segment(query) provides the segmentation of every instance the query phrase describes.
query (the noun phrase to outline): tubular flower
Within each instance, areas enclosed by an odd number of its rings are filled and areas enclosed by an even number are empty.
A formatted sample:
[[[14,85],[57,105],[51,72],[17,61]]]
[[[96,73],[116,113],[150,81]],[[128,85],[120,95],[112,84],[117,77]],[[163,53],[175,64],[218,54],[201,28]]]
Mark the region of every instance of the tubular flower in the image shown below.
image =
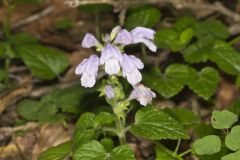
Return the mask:
[[[93,87],[96,82],[96,80],[99,64],[99,58],[95,55],[91,55],[88,59],[84,59],[77,67],[75,71],[75,74],[80,75],[82,75],[81,80],[81,85],[87,88],[88,87]]]
[[[156,52],[157,48],[155,44],[153,42],[154,36],[156,32],[154,30],[147,28],[141,27],[137,27],[131,31],[132,36],[134,45],[136,43],[144,43],[152,52]]]
[[[134,85],[134,89],[130,95],[129,99],[130,98],[131,99],[135,99],[140,102],[141,105],[145,106],[151,102],[154,97],[155,99],[156,95],[156,94],[150,90],[150,88],[143,86],[145,85],[139,84],[135,86]]]
[[[105,72],[110,75],[117,74],[120,70],[120,61],[122,61],[122,56],[121,52],[118,48],[114,46],[110,43],[107,43],[105,47],[103,48],[101,52],[100,63],[101,65],[105,64]]]
[[[101,45],[98,41],[94,36],[93,34],[89,33],[87,33],[84,38],[82,42],[82,47],[87,48],[91,48],[92,47]]]
[[[123,54],[123,57],[121,62],[120,62],[122,69],[123,76],[127,78],[127,80],[130,84],[135,85],[141,81],[142,80],[142,76],[140,72],[139,73],[139,69],[143,69],[144,68],[144,64],[142,63],[140,59],[139,59],[134,56],[129,56],[125,54]]]
[[[130,32],[129,32],[125,29],[123,29],[119,31],[114,41],[116,43],[126,45],[133,43],[133,38]]]
[[[105,90],[106,97],[109,99],[111,99],[115,97],[115,94],[113,89],[111,85],[106,85]]]

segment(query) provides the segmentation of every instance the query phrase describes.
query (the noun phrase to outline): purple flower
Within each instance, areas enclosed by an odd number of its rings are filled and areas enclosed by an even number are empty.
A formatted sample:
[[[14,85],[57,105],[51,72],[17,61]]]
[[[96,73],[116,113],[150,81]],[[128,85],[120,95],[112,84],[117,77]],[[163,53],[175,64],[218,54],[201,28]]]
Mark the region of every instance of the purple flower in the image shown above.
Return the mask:
[[[111,85],[106,85],[105,90],[106,97],[109,99],[111,99],[115,97],[115,94],[113,89]]]
[[[84,59],[77,67],[75,71],[75,74],[80,75],[82,75],[81,80],[81,85],[87,88],[88,87],[93,87],[96,82],[96,79],[98,70],[99,62],[99,58],[95,55],[91,55],[88,59]]]
[[[135,86],[134,85],[134,89],[131,94],[129,98],[131,99],[135,99],[139,101],[141,105],[146,106],[148,104],[152,101],[152,99],[156,97],[156,94],[149,89],[151,88],[148,88],[141,84],[139,84]]]
[[[105,64],[105,72],[110,75],[117,74],[120,70],[120,65],[119,63],[122,59],[122,55],[120,50],[116,47],[111,44],[112,43],[107,43],[105,47],[103,48],[101,52],[100,63],[101,65]]]
[[[131,31],[131,32],[133,39],[133,43],[141,43],[141,42],[145,44],[151,51],[156,52],[157,48],[155,44],[153,43],[154,35],[156,32],[153,30],[148,28],[140,27],[136,27],[136,28]]]
[[[82,42],[82,47],[87,48],[91,48],[92,47],[101,45],[98,41],[94,36],[93,34],[89,33],[87,33],[84,38]]]
[[[133,38],[130,32],[129,32],[125,29],[123,29],[119,31],[114,41],[116,43],[126,45],[133,43]]]
[[[123,76],[127,78],[128,82],[133,85],[135,85],[141,81],[142,80],[142,76],[140,72],[139,73],[139,69],[143,69],[144,65],[141,61],[141,60],[137,58],[134,56],[129,56],[125,54],[123,54],[123,58],[121,62],[120,63],[122,68]]]

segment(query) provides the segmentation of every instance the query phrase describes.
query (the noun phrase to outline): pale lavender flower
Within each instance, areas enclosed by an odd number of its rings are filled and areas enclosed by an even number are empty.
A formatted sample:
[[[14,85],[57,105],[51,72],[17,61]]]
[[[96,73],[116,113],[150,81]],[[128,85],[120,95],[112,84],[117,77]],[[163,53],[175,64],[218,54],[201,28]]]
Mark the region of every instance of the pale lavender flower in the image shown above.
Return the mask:
[[[106,97],[109,99],[111,99],[115,97],[115,94],[113,89],[111,85],[106,85],[105,90]]]
[[[88,59],[84,59],[77,67],[75,71],[75,74],[80,75],[82,75],[81,80],[81,85],[87,88],[88,87],[93,87],[96,82],[96,80],[99,64],[99,58],[95,55],[91,55]]]
[[[114,41],[116,43],[126,45],[133,43],[133,38],[130,32],[129,32],[125,29],[123,29],[119,31]]]
[[[89,33],[87,33],[84,38],[82,42],[82,47],[86,48],[90,48],[96,46],[97,48],[100,44],[101,45],[98,41],[93,34]]]
[[[120,62],[122,69],[123,76],[127,78],[128,82],[133,85],[136,85],[138,83],[142,80],[142,76],[140,72],[139,73],[139,69],[143,69],[144,68],[144,64],[142,63],[140,59],[136,58],[137,57],[130,55],[132,56],[129,56],[125,54],[123,54],[123,58],[121,62]]]
[[[141,84],[137,84],[139,85],[134,86],[134,89],[130,95],[129,99],[130,98],[131,99],[135,99],[139,101],[141,105],[145,106],[150,103],[151,103],[152,99],[156,97],[156,94],[149,89],[151,88],[148,88]]]
[[[136,28],[131,31],[131,32],[133,39],[133,43],[144,43],[151,51],[156,52],[157,48],[155,44],[153,42],[154,36],[156,32],[153,30],[148,28],[140,27],[136,27]]]
[[[103,48],[101,52],[100,63],[101,65],[105,64],[105,72],[110,75],[117,74],[120,70],[120,65],[119,63],[122,59],[122,55],[120,50],[116,47],[111,44],[112,43],[107,43],[105,47]]]

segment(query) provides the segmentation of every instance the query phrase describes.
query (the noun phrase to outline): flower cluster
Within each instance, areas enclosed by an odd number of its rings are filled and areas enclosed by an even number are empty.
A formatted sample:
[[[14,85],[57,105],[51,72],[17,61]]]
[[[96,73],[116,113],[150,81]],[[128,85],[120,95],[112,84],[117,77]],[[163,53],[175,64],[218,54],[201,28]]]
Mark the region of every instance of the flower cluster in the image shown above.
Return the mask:
[[[82,42],[82,47],[87,48],[96,47],[96,50],[101,52],[100,58],[96,55],[91,55],[88,59],[84,59],[77,67],[75,71],[76,75],[81,75],[81,85],[85,87],[92,87],[95,85],[97,76],[98,69],[100,65],[104,66],[105,73],[109,75],[121,75],[126,78],[129,83],[134,86],[134,90],[132,94],[136,95],[130,97],[133,99],[142,100],[141,104],[146,105],[155,95],[151,90],[147,88],[143,91],[142,89],[136,89],[137,84],[142,81],[142,76],[139,70],[143,69],[144,65],[140,59],[132,55],[128,55],[125,53],[123,51],[124,46],[132,44],[142,43],[146,45],[152,52],[156,52],[157,48],[153,41],[155,32],[154,30],[142,27],[137,27],[130,32],[124,29],[117,25],[110,34],[106,34],[103,39],[104,45],[101,44],[91,33],[87,33],[84,38]],[[107,86],[106,91],[108,97],[115,97],[111,90],[110,86]],[[144,99],[140,97],[145,96],[149,96],[143,100]],[[139,94],[135,94],[135,92],[139,92]]]

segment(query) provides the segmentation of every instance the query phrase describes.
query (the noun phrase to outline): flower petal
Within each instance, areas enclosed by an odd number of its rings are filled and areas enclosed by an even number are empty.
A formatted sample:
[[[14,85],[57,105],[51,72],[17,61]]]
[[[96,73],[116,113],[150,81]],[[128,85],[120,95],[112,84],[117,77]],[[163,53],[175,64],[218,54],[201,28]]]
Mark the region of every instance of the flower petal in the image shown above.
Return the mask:
[[[134,41],[133,40],[131,33],[126,30],[127,29],[123,29],[120,31],[119,32],[116,37],[114,41],[116,43],[126,45],[130,44]]]
[[[100,44],[96,38],[95,38],[93,34],[89,33],[87,33],[83,39],[82,43],[82,47],[86,48],[90,48],[96,46]]]
[[[115,96],[114,90],[113,89],[111,85],[107,85],[105,88],[105,93],[107,98],[110,99],[114,98]]]
[[[85,59],[76,67],[75,72],[75,74],[80,75],[83,73],[86,67],[86,65],[87,59]]]
[[[157,48],[155,44],[151,41],[143,38],[134,38],[134,43],[141,43],[141,42],[145,44],[152,52],[156,52]]]
[[[139,72],[137,68],[135,68],[132,73],[126,73],[126,76],[128,81],[131,85],[135,85],[140,82],[141,82],[142,78],[142,76],[140,72]]]
[[[111,58],[113,58],[113,57],[120,61],[122,60],[122,56],[121,52],[118,48],[114,46],[110,43],[108,43],[102,50],[100,60],[100,64],[104,64],[105,62]]]
[[[96,82],[96,75],[90,75],[86,73],[84,73],[81,78],[81,85],[85,87],[86,88],[90,88],[94,86]]]
[[[110,59],[105,62],[105,72],[110,75],[117,74],[118,74],[119,70],[120,72],[120,68],[119,61],[117,59],[113,58]]]
[[[133,34],[133,38],[139,37],[137,38],[143,38],[153,40],[154,38],[154,34],[157,33],[153,30],[148,28],[142,27],[137,27],[131,31],[132,36]]]
[[[85,70],[88,74],[94,74],[98,71],[99,63],[99,58],[95,55],[91,55],[87,62]]]

